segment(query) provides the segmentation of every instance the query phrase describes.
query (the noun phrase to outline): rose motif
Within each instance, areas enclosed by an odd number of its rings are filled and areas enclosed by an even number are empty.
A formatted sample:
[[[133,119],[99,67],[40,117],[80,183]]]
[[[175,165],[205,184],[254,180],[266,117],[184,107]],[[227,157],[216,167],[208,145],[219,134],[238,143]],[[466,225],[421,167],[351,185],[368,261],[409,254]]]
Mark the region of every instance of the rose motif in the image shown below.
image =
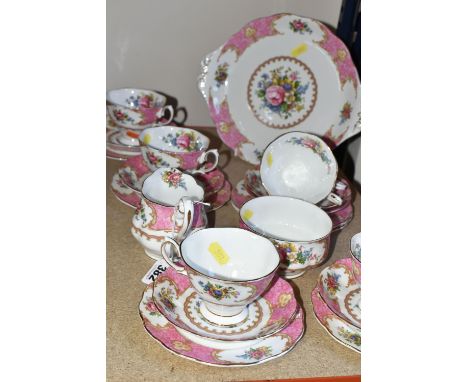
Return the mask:
[[[181,178],[181,173],[176,172],[172,172],[168,177],[168,181],[175,186],[178,184]]]
[[[122,121],[120,120],[125,120],[126,118],[126,114],[124,113],[120,110],[116,110],[115,112],[114,110],[114,116],[115,116],[117,120]]]
[[[298,30],[302,30],[304,28],[304,24],[302,21],[298,20],[295,20],[291,23],[293,23],[294,28]]]
[[[260,350],[257,350],[251,353],[252,358],[257,359],[257,360],[262,358],[264,356],[264,352]]]
[[[285,97],[285,90],[283,87],[275,85],[271,85],[273,86],[268,87],[266,91],[266,98],[269,103],[274,106],[276,106],[280,105],[283,101]]]
[[[146,95],[141,98],[140,98],[139,102],[139,106],[142,108],[150,108],[151,106],[151,100],[149,96]]]
[[[190,142],[191,140],[189,136],[185,134],[184,135],[180,135],[176,140],[177,146],[179,146],[185,149],[186,147],[187,149],[190,145]]]
[[[146,309],[150,312],[156,312],[157,310],[156,304],[152,301],[147,301],[146,304]]]
[[[304,146],[312,149],[316,147],[317,143],[317,142],[313,140],[309,140],[305,139],[304,138],[303,143]]]

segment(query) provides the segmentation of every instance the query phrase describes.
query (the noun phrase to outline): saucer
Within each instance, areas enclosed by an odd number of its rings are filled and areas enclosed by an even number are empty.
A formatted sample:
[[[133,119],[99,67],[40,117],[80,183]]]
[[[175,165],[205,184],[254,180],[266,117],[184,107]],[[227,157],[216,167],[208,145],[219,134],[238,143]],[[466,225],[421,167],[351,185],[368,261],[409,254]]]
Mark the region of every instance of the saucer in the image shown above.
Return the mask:
[[[332,233],[340,230],[347,226],[351,221],[353,217],[353,206],[351,200],[343,205],[337,210],[331,211],[326,211],[332,220],[333,226]]]
[[[238,341],[251,340],[269,336],[279,331],[287,325],[294,317],[297,307],[297,303],[291,285],[281,278],[276,278],[269,290],[256,300],[247,306],[248,314],[246,318],[239,323],[231,324],[219,324],[211,321],[202,313],[205,307],[203,301],[191,284],[187,276],[178,273],[172,269],[169,269],[155,281],[153,298],[156,305],[168,321],[180,328],[201,336],[219,340]],[[210,285],[212,289],[218,285]]]
[[[334,314],[320,296],[318,286],[313,290],[311,295],[314,313],[317,320],[333,338],[345,346],[358,352],[361,352],[361,332],[360,330]]]
[[[133,156],[141,155],[140,145],[138,146],[123,144],[117,139],[121,134],[121,130],[116,128],[108,128],[106,134],[106,147],[107,153],[112,155],[105,155],[111,159],[126,159]]]
[[[240,209],[244,203],[245,204],[248,201],[254,198],[254,196],[249,193],[245,186],[245,183],[244,178],[237,183],[236,187],[232,190],[231,195],[231,199],[232,203],[236,210]]]
[[[194,175],[196,179],[200,182],[205,191],[205,196],[216,193],[225,187],[225,177],[224,173],[217,168],[207,173],[202,173]]]
[[[205,202],[210,203],[210,208],[209,206],[208,211],[213,211],[218,209],[225,205],[229,201],[231,197],[231,191],[232,187],[229,181],[225,180],[222,188],[218,191],[205,196]]]
[[[339,174],[332,192],[339,196],[343,201],[343,205],[338,206],[326,199],[316,204],[318,206],[329,213],[342,210],[347,202],[351,201],[352,197],[352,189],[349,181],[343,174]],[[259,170],[247,170],[244,177],[244,182],[246,190],[252,195],[256,197],[267,196],[268,194],[261,181],[260,172]]]
[[[118,200],[130,207],[135,208],[140,204],[141,198],[139,194],[130,188],[125,184],[117,172],[112,179],[111,186],[111,190]]]
[[[266,338],[260,339],[256,342],[245,341],[243,346],[226,349],[219,349],[219,341],[204,339],[204,345],[195,342],[193,333],[191,338],[186,337],[160,313],[152,299],[153,289],[150,284],[145,291],[139,306],[140,316],[147,331],[158,343],[175,355],[203,364],[222,367],[238,367],[261,364],[280,357],[290,352],[303,336],[304,330],[303,314],[301,309],[292,322],[279,332]]]
[[[322,270],[319,276],[317,285],[321,296],[324,301],[333,312],[341,318],[347,321],[357,327],[361,328],[361,291],[360,284],[355,280],[352,269],[352,261],[349,257],[345,259],[339,260]]]
[[[268,192],[264,187],[261,181],[260,174],[260,170],[247,170],[244,177],[244,181],[245,187],[250,194],[257,197],[264,196],[268,196]]]

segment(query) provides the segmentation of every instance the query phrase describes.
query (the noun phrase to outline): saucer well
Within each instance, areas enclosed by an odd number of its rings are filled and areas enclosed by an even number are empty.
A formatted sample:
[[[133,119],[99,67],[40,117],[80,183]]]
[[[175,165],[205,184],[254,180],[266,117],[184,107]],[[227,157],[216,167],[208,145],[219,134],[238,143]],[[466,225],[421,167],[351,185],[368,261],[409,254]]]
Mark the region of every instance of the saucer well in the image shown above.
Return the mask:
[[[345,346],[358,352],[361,352],[361,333],[360,329],[350,324],[333,313],[326,303],[323,300],[320,295],[318,286],[313,290],[311,295],[314,313],[317,320],[333,338]]]
[[[360,284],[355,280],[352,269],[352,261],[349,257],[345,259],[339,260],[322,270],[319,276],[317,285],[321,296],[324,301],[333,312],[341,318],[347,321],[355,326],[360,328],[361,324],[361,291]]]
[[[150,284],[145,291],[139,306],[140,316],[147,332],[162,346],[175,355],[203,364],[222,367],[238,367],[256,365],[281,357],[291,351],[303,336],[304,330],[303,314],[301,309],[292,322],[277,333],[265,338],[254,341],[244,341],[244,346],[234,347],[219,349],[219,341],[204,339],[204,345],[196,342],[185,336],[159,312],[152,298],[154,290]]]
[[[238,341],[251,340],[269,336],[279,331],[293,319],[297,308],[297,302],[292,288],[289,283],[280,278],[276,279],[268,291],[248,306],[248,317],[239,323],[228,325],[224,325],[213,322],[206,318],[203,313],[204,303],[197,292],[192,286],[187,276],[178,273],[172,269],[169,269],[155,281],[153,298],[155,304],[168,321],[180,328],[201,336],[219,340]],[[215,289],[219,286],[210,284],[210,288]]]

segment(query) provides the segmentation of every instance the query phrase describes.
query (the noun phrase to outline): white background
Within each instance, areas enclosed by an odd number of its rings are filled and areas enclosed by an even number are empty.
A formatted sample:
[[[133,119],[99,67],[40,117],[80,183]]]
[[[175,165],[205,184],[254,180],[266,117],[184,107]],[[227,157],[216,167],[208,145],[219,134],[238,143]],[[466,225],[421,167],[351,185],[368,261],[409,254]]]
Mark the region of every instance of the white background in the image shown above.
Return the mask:
[[[466,7],[463,2],[392,1],[363,3],[363,69],[362,226],[364,245],[363,288],[363,338],[362,371],[364,381],[460,381],[466,379],[467,249],[465,241],[467,225],[466,181],[467,97]],[[105,198],[104,95],[106,88],[105,3],[93,1],[69,2],[43,1],[10,2],[2,12],[1,34],[2,38],[1,83],[2,128],[1,239],[0,295],[3,309],[0,316],[2,361],[0,381],[96,381],[105,379]],[[187,39],[191,46],[199,42]]]

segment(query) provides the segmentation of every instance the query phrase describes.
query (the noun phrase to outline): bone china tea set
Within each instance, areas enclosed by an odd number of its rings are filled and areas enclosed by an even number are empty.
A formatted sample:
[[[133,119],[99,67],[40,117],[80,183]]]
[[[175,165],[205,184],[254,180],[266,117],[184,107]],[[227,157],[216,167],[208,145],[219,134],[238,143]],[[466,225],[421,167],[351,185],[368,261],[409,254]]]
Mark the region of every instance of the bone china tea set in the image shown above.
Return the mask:
[[[153,90],[126,88],[107,92],[107,158],[123,161],[111,182],[111,190],[120,201],[135,209],[130,230],[147,255],[162,269],[144,291],[139,310],[146,331],[161,345],[175,355],[207,365],[229,367],[256,365],[283,356],[293,349],[305,333],[304,311],[288,280],[304,276],[308,269],[321,267],[331,257],[330,238],[349,223],[353,216],[351,184],[339,171],[332,149],[360,131],[360,80],[347,48],[325,25],[312,19],[288,14],[280,14],[253,20],[229,38],[227,42],[203,59],[198,84],[220,139],[233,151],[233,155],[254,165],[234,188],[218,165],[218,150],[210,147],[210,138],[196,130],[171,124],[175,112],[164,96]],[[323,268],[311,293],[311,301],[316,319],[331,337],[348,348],[361,352],[361,238],[358,232],[350,241],[349,257],[335,261]],[[225,205],[229,200],[238,213],[239,227],[209,228],[207,214]]]

